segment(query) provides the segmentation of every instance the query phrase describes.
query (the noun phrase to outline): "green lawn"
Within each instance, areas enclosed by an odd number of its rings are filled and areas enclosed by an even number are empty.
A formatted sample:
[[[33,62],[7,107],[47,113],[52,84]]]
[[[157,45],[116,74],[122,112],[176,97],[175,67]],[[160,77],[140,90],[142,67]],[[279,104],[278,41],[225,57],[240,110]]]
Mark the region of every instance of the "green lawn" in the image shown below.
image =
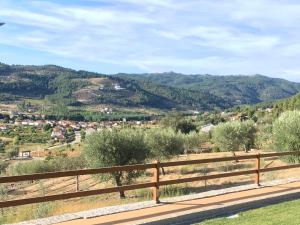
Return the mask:
[[[292,225],[300,225],[300,212],[299,214],[300,206],[300,200],[296,200],[266,207],[258,209],[248,211],[240,213],[238,218],[222,218],[204,221],[198,225],[281,225],[285,224]]]

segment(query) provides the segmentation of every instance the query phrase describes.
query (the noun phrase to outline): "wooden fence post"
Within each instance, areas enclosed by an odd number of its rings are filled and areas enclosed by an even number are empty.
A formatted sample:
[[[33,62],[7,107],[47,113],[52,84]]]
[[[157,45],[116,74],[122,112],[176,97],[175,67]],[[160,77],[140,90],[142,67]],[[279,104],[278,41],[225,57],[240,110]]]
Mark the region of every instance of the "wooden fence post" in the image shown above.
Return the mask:
[[[157,203],[161,202],[159,200],[159,170],[160,168],[159,161],[156,162],[156,166],[157,167],[153,168],[153,182],[156,182],[155,187],[153,187],[153,200]]]
[[[259,187],[260,183],[260,153],[258,153],[256,157],[256,169],[255,182]]]
[[[80,190],[79,183],[79,176],[77,174],[76,179],[76,191],[78,192]]]

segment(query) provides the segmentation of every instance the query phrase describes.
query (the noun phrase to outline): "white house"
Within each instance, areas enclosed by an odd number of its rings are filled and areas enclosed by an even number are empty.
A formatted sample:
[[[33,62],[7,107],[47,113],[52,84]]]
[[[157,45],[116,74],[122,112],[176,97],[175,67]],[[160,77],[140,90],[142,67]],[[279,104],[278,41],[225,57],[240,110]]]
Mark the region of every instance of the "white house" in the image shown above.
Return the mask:
[[[115,90],[123,90],[125,88],[122,88],[119,84],[115,84],[114,87]]]

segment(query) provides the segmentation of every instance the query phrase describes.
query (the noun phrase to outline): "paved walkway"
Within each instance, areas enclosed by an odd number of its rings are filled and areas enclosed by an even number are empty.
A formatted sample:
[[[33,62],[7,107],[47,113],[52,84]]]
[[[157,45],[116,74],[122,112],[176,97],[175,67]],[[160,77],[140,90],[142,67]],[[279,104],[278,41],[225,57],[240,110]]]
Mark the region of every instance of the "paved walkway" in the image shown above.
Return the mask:
[[[294,182],[290,183],[273,186],[265,186],[258,188],[231,193],[223,194],[216,196],[207,197],[190,200],[186,200],[174,202],[168,202],[152,207],[119,213],[92,218],[75,220],[56,224],[59,225],[112,225],[116,224],[120,225],[147,224],[191,224],[198,221],[216,216],[232,214],[244,210],[258,207],[291,199],[300,198],[300,182]]]

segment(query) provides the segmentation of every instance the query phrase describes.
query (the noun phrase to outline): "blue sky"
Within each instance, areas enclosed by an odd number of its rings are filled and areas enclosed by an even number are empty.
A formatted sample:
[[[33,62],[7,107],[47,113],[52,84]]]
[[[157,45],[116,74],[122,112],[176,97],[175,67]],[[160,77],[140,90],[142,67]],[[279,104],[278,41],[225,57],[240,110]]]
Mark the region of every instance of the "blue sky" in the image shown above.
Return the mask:
[[[0,28],[0,62],[12,64],[55,64],[71,68],[107,73],[130,72],[136,73],[147,72],[159,72],[174,71],[189,74],[262,74],[274,77],[279,77],[300,82],[300,1],[232,0],[124,0],[0,0],[0,20],[7,24]]]

